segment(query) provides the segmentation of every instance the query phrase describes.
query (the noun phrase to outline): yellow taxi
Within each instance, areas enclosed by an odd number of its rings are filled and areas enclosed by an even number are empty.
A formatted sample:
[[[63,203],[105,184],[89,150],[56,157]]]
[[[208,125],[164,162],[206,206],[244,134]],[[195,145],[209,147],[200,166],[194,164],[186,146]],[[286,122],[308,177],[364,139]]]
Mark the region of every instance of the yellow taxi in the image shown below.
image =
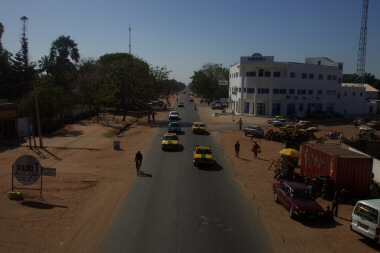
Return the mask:
[[[291,125],[287,125],[283,127],[280,127],[280,130],[284,132],[290,133],[301,132],[305,132],[307,131],[300,126],[301,125],[295,124],[289,124]]]
[[[368,123],[366,124],[368,125],[372,128],[378,130],[380,130],[380,121],[371,121]]]
[[[201,122],[194,122],[192,126],[192,132],[195,133],[205,133],[205,124]]]
[[[207,146],[204,146],[196,145],[193,151],[193,162],[194,166],[205,165],[211,165],[213,164],[213,160],[212,156],[211,147]]]
[[[312,123],[311,121],[302,121],[304,120],[300,121],[297,123],[302,129],[306,129],[310,127],[316,127],[317,125]]]
[[[179,147],[179,141],[178,137],[176,133],[165,133],[161,142],[162,148],[162,150],[169,150],[178,149]]]
[[[182,102],[181,101],[178,105],[178,107],[184,107],[184,103]]]

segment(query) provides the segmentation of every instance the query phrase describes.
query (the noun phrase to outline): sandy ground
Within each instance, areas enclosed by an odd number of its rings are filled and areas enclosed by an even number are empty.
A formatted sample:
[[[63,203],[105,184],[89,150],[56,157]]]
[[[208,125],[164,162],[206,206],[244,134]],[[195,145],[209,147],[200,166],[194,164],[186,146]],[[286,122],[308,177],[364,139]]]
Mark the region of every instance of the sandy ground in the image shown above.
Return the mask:
[[[283,206],[274,202],[272,188],[273,183],[277,182],[273,177],[275,168],[271,166],[273,159],[277,160],[279,156],[278,152],[286,147],[284,143],[268,141],[264,139],[252,139],[260,145],[263,152],[258,155],[258,159],[255,160],[251,151],[252,141],[250,137],[246,137],[243,131],[239,131],[237,121],[242,117],[243,127],[249,125],[261,125],[265,129],[275,129],[266,123],[267,117],[232,116],[230,113],[220,114],[216,118],[213,113],[221,111],[214,111],[207,107],[199,107],[202,111],[202,120],[211,132],[216,131],[215,137],[220,141],[228,158],[232,160],[235,171],[235,178],[244,190],[248,198],[258,206],[257,211],[266,228],[276,252],[373,252],[377,251],[377,245],[367,241],[357,234],[350,231],[350,222],[353,205],[339,205],[339,214],[334,223],[312,221],[299,221],[290,219],[288,212]],[[346,137],[357,134],[358,130],[351,125],[335,121],[325,121],[324,125],[319,125],[321,131],[315,134],[318,137],[327,135],[330,130],[343,132]],[[239,158],[235,157],[234,145],[238,139],[241,146]],[[318,203],[325,208],[332,203],[323,199],[317,199]],[[235,130],[226,130],[226,125],[235,128]],[[338,144],[338,140],[326,141]]]
[[[108,226],[127,192],[135,176],[134,155],[138,149],[144,153],[149,147],[159,124],[147,124],[147,117],[139,119],[129,116],[124,123],[117,116],[117,123],[112,123],[112,116],[108,115],[98,124],[93,120],[67,126],[53,135],[44,138],[45,149],[29,149],[26,142],[17,145],[4,143],[0,144],[0,241],[0,252],[96,252]],[[262,140],[257,140],[264,152],[259,155],[260,159],[254,160],[251,151],[251,140],[238,130],[237,120],[241,117],[227,114],[214,117],[211,108],[198,106],[203,120],[216,138],[220,141],[228,158],[232,160],[235,168],[235,178],[258,208],[257,210],[267,230],[276,252],[343,252],[349,250],[360,252],[374,251],[374,245],[366,242],[359,236],[349,231],[349,223],[352,206],[341,206],[339,216],[333,225],[294,221],[290,219],[286,210],[281,206],[274,203],[271,189],[273,182],[273,168],[268,169],[272,159],[278,158],[278,151],[284,148],[284,144]],[[18,157],[29,153],[38,158],[43,167],[52,167],[57,169],[57,177],[43,177],[43,199],[39,200],[39,191],[21,190],[25,196],[25,202],[10,201],[7,196],[11,186],[11,166]],[[353,126],[331,124],[327,126],[319,126],[323,130],[318,134],[325,135],[331,129],[342,131],[347,136],[357,133]],[[265,118],[243,116],[243,125],[259,124],[269,128]],[[237,139],[241,144],[240,158],[234,157],[233,146]],[[113,150],[113,140],[121,141],[121,151]],[[120,135],[117,130],[128,124],[132,124]],[[157,121],[164,116],[166,112],[159,112],[156,117]],[[320,204],[325,207],[330,203],[319,199]],[[171,97],[171,104],[174,104],[176,97]],[[22,187],[16,180],[15,187]],[[34,184],[32,188],[38,188],[40,184]]]
[[[5,142],[0,145],[0,222],[0,252],[96,252],[99,245],[113,217],[126,194],[136,174],[134,162],[134,156],[138,149],[144,154],[149,147],[159,125],[159,120],[165,116],[167,112],[158,112],[155,118],[156,124],[147,124],[147,117],[137,118],[128,116],[123,123],[120,116],[116,117],[117,123],[112,121],[112,115],[105,115],[97,125],[95,119],[67,126],[53,135],[43,138],[44,149],[29,149],[27,142],[17,145]],[[57,177],[43,177],[43,199],[39,198],[40,194],[38,190],[19,189],[25,196],[25,201],[21,202],[8,200],[8,193],[11,188],[11,166],[20,155],[32,155],[38,159],[43,167],[52,167],[57,169]],[[113,150],[113,140],[120,140],[121,150]],[[116,135],[121,127],[131,124],[123,133]],[[28,188],[40,189],[39,181]],[[176,97],[170,97],[171,105],[175,103]],[[15,180],[15,187],[23,187],[20,183]]]

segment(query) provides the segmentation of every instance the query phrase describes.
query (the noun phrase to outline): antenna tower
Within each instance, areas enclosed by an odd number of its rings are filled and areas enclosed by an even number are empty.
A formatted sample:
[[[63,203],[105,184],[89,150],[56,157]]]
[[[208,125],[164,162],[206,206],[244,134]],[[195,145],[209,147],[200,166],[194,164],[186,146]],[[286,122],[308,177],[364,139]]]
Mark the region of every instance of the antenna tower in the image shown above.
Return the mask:
[[[363,0],[362,18],[361,25],[358,56],[357,67],[357,73],[356,71],[357,76],[357,80],[355,86],[363,87],[364,82],[365,70],[366,47],[367,29],[368,12],[368,8],[369,0]]]
[[[129,24],[129,54],[131,54],[131,27]]]

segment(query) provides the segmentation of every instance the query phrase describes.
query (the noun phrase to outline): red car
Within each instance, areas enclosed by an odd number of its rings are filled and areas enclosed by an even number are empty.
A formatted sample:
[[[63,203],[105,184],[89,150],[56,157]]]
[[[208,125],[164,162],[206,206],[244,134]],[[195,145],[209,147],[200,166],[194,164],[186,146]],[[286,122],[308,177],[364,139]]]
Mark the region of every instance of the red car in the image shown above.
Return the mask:
[[[307,186],[301,183],[291,182],[284,182],[280,183],[274,183],[273,188],[274,198],[275,202],[281,203],[289,212],[289,216],[292,218],[301,217],[313,217],[320,218],[324,217],[324,210],[315,200]]]

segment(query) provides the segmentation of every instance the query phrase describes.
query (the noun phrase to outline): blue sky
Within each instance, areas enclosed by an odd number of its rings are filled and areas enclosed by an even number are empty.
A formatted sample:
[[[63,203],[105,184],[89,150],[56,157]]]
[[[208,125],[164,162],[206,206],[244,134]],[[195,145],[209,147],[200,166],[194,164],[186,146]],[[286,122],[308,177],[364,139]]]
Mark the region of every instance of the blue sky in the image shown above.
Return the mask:
[[[226,68],[240,60],[240,56],[248,56],[256,52],[275,57],[275,61],[304,62],[305,58],[321,56],[345,63],[343,73],[356,73],[362,10],[362,0],[269,0],[257,1],[253,0],[231,1],[220,0],[216,1],[146,0],[133,1],[121,0],[74,0],[57,1],[53,0],[0,0],[0,20],[5,28],[2,40],[4,47],[13,54],[20,50],[21,16],[29,17],[27,36],[29,40],[30,57],[35,61],[48,54],[52,42],[61,35],[68,35],[77,43],[81,57],[97,58],[107,53],[129,52],[129,40],[128,25],[132,26],[132,54],[138,56],[154,66],[166,66],[171,72],[170,77],[187,84],[194,72],[200,69],[204,63],[220,63]],[[380,79],[380,0],[371,0],[369,4],[367,43],[366,70]]]

